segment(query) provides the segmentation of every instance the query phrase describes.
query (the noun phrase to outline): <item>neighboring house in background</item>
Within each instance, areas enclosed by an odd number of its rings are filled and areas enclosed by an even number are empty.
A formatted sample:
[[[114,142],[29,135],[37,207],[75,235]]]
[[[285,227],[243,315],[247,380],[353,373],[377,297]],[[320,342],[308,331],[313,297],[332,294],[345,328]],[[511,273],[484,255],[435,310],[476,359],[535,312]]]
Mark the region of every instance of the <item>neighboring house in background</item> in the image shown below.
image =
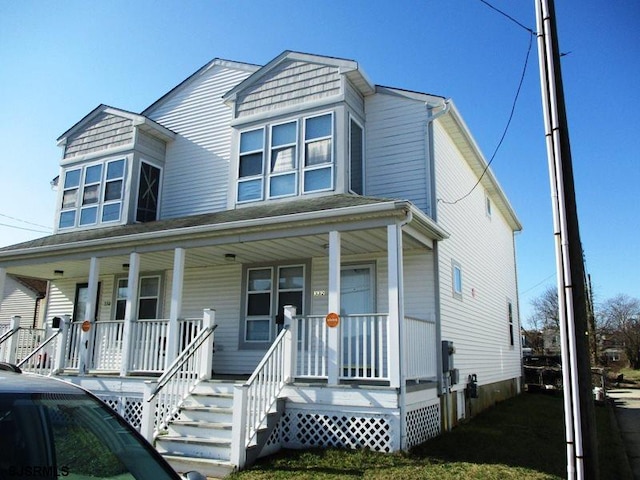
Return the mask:
[[[157,445],[180,469],[187,456],[214,459],[195,468],[213,473],[215,463],[229,470],[281,447],[347,446],[389,451],[409,448],[451,427],[457,421],[521,390],[521,357],[514,238],[521,225],[454,104],[443,97],[373,85],[356,61],[285,51],[263,67],[216,58],[139,114],[101,104],[59,138],[62,149],[54,235],[0,249],[0,277],[13,274],[50,281],[46,319],[68,315],[75,321],[64,332],[63,353],[56,352],[58,374],[95,391],[146,432],[150,421],[145,406],[183,401],[174,397],[142,402],[143,380],[165,372],[196,367],[177,366],[192,349],[201,353],[198,381],[212,375],[217,381],[202,382],[181,406],[178,420],[168,413],[168,433],[157,438]],[[259,370],[243,388],[230,379],[244,379]],[[215,332],[206,326],[215,317]]]
[[[20,325],[29,328],[40,328],[43,324],[43,300],[46,296],[47,286],[47,282],[43,280],[7,275],[5,279],[3,294],[0,305],[0,324],[8,324],[11,318],[15,316],[21,316]]]

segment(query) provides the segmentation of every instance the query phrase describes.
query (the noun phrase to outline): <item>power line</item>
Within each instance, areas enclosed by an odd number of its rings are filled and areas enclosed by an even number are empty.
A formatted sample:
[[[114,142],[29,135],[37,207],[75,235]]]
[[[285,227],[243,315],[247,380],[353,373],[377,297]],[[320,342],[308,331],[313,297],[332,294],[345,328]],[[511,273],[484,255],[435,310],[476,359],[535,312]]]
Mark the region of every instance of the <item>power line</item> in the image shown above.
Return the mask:
[[[514,23],[516,24],[533,35],[537,34],[534,30],[526,26],[508,14],[494,6],[488,2],[484,0],[478,0],[490,8],[504,16]]]
[[[0,213],[0,216],[3,217],[16,221],[31,225],[49,229],[50,232],[50,228],[46,226],[39,224],[31,222],[21,219],[4,214]],[[10,225],[6,225],[4,226],[8,226]]]
[[[1,223],[0,222],[0,226],[1,226],[18,229],[28,231],[40,233],[44,233],[51,234],[51,230],[47,231],[39,230],[23,227]]]
[[[532,47],[533,39],[533,35],[529,35],[529,42],[522,72],[515,96],[512,105],[509,117],[501,137],[490,159],[473,187],[464,195],[454,201],[447,201],[439,198],[438,201],[449,205],[453,205],[468,197],[480,183],[496,156],[505,138],[508,131],[515,112],[515,108],[521,91],[525,76]],[[479,0],[485,3],[484,0]]]

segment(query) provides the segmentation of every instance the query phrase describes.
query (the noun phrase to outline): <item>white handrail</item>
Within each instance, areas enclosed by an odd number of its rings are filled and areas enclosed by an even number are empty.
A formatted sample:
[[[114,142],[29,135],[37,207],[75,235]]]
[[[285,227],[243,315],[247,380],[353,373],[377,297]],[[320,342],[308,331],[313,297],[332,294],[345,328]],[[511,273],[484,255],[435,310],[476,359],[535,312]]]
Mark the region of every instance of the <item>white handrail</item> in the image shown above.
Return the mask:
[[[43,342],[40,344],[23,359],[17,365],[21,370],[42,375],[48,376],[52,374],[55,367],[55,359],[57,355],[58,343],[54,341],[62,331],[58,330]],[[52,342],[52,349],[47,349],[46,347]]]
[[[237,413],[234,417],[231,460],[239,469],[243,468],[246,460],[246,449],[256,442],[258,432],[266,423],[268,415],[272,412],[275,405],[285,384],[292,381],[295,375],[296,351],[294,345],[297,341],[297,325],[293,319],[295,312],[295,307],[285,306],[285,325],[246,383],[236,387],[234,395],[234,407]]]
[[[182,404],[200,381],[210,377],[211,367],[211,357],[213,350],[213,333],[217,326],[212,310],[205,310],[203,322],[203,327],[166,370],[155,385],[149,385],[143,405],[142,433],[150,442],[161,430],[165,428],[178,412]]]

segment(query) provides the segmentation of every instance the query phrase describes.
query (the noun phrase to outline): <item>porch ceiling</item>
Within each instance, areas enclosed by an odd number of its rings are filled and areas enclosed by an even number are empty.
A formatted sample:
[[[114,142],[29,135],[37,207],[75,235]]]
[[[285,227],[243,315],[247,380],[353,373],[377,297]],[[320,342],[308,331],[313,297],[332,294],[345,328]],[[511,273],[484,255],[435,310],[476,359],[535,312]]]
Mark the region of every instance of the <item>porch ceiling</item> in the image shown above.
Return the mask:
[[[212,267],[218,265],[227,265],[231,263],[248,264],[267,262],[275,262],[286,259],[300,259],[327,256],[329,239],[326,233],[285,238],[260,240],[245,242],[231,242],[219,245],[210,245],[185,248],[185,268]],[[7,273],[27,277],[51,280],[63,278],[86,278],[89,273],[89,257],[49,262],[35,262],[7,268]],[[342,256],[373,254],[386,255],[387,243],[386,228],[371,228],[371,229],[343,232],[341,238]],[[170,249],[140,254],[140,270],[149,272],[172,269],[174,250],[178,245]],[[100,257],[100,275],[125,275],[128,269],[129,255],[115,252],[111,255],[105,251]],[[425,250],[426,246],[410,235],[405,234],[403,243],[405,251],[416,250]]]

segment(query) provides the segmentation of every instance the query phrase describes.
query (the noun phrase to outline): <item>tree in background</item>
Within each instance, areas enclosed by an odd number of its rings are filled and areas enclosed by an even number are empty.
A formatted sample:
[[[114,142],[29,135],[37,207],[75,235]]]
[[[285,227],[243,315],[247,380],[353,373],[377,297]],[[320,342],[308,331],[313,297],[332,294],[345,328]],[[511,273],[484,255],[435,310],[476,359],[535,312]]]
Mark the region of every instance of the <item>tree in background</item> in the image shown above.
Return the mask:
[[[530,324],[537,329],[541,330],[545,328],[559,328],[559,318],[558,295],[556,287],[548,287],[540,296],[532,300],[533,312],[529,320]]]
[[[621,337],[624,343],[624,350],[630,363],[631,368],[636,369],[640,369],[640,300],[624,294],[620,294],[602,303],[598,317],[599,317],[599,322],[603,328],[616,333]]]

